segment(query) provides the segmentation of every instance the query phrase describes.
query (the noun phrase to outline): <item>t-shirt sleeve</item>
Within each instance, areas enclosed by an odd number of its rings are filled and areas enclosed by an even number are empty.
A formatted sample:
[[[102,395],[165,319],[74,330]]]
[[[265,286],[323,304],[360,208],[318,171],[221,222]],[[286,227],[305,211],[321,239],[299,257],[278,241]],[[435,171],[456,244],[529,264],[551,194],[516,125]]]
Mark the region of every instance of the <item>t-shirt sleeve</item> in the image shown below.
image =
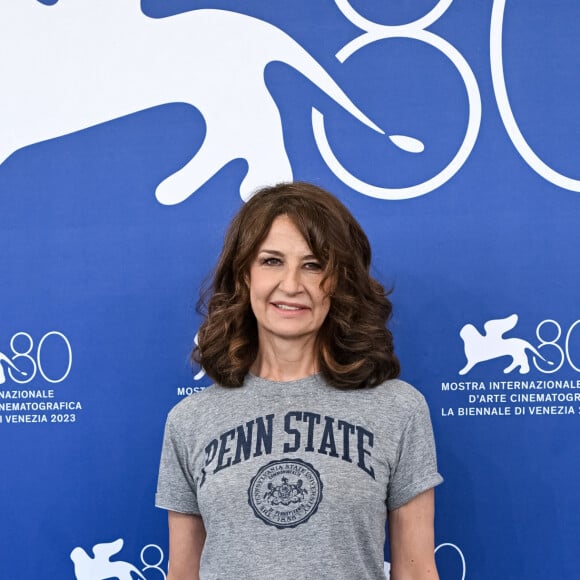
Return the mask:
[[[166,423],[159,470],[157,489],[155,500],[155,505],[160,508],[187,514],[200,514],[197,500],[196,487],[187,453],[187,447],[182,437],[180,437],[173,420],[171,412]]]
[[[421,493],[441,483],[443,479],[437,470],[436,451],[431,421],[427,404],[423,396],[408,420],[403,430],[398,449],[397,461],[392,471],[387,492],[387,510],[393,510],[403,505]]]

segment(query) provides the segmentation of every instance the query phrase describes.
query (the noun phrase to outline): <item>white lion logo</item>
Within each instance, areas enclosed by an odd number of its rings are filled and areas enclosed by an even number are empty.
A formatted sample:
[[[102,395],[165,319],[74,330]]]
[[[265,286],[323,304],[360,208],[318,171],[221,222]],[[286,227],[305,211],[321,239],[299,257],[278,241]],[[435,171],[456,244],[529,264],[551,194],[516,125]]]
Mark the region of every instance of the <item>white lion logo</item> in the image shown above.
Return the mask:
[[[111,579],[122,580],[133,580],[133,573],[141,580],[147,580],[135,566],[127,562],[119,560],[111,562],[110,558],[122,549],[124,542],[121,538],[113,542],[96,544],[93,548],[94,558],[91,558],[83,548],[77,547],[72,550],[70,557],[74,564],[74,568],[76,580],[107,580]]]
[[[489,320],[484,325],[485,334],[481,334],[472,324],[467,324],[460,330],[460,335],[464,343],[464,347],[467,363],[458,373],[463,376],[472,369],[478,363],[505,356],[512,357],[512,363],[502,371],[507,374],[519,367],[520,374],[527,374],[530,370],[529,360],[526,351],[529,351],[552,366],[553,363],[545,359],[528,341],[518,338],[503,338],[504,334],[515,327],[518,321],[518,314],[514,314],[502,319]]]
[[[160,183],[156,191],[158,202],[174,205],[185,200],[233,159],[246,159],[248,171],[240,186],[240,194],[245,201],[262,184],[292,179],[292,169],[285,149],[280,113],[264,81],[265,66],[274,61],[286,63],[301,73],[357,119],[378,132],[383,133],[349,98],[322,66],[296,41],[276,26],[249,16],[218,9],[199,9],[159,19],[148,17],[141,10],[139,0],[61,0],[51,7],[33,0],[19,0],[15,2],[0,2],[0,73],[5,89],[0,92],[0,164],[15,151],[25,146],[68,134],[126,115],[167,103],[181,102],[190,104],[200,111],[206,123],[206,136],[200,150],[180,169]]]

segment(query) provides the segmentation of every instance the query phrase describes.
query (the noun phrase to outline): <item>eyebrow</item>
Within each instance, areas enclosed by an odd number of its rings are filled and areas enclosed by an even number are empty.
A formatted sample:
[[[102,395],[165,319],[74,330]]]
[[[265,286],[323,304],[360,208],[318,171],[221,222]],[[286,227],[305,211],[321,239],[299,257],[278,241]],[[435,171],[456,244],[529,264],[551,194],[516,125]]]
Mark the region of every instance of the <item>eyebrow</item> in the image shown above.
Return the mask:
[[[284,257],[284,253],[280,252],[280,251],[263,248],[259,252],[259,254],[264,253],[265,253],[278,257]],[[318,260],[318,258],[312,254],[308,254],[301,257],[302,260]]]

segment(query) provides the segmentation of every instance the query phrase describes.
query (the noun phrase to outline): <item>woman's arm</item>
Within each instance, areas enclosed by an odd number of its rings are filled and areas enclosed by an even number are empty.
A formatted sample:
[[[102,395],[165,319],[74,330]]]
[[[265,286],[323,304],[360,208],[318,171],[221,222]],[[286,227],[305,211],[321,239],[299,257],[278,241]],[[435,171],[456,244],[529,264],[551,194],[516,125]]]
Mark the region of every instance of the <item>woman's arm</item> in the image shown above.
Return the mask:
[[[389,531],[391,554],[391,580],[438,580],[434,554],[434,491],[431,489],[420,494],[402,506],[388,513]]]
[[[206,533],[202,518],[197,515],[192,515],[169,511],[168,515],[169,537],[169,567],[167,580],[199,580],[199,567],[201,554],[205,540]]]

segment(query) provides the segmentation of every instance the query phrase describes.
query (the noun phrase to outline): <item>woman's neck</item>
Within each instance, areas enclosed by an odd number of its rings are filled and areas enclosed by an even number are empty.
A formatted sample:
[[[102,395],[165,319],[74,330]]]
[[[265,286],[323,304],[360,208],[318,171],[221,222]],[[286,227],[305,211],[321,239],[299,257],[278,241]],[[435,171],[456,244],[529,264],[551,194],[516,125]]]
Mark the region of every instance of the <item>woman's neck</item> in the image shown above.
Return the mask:
[[[313,340],[303,341],[269,340],[271,341],[260,341],[260,348],[255,361],[250,370],[254,375],[270,380],[283,382],[295,380],[309,376],[319,371]]]

